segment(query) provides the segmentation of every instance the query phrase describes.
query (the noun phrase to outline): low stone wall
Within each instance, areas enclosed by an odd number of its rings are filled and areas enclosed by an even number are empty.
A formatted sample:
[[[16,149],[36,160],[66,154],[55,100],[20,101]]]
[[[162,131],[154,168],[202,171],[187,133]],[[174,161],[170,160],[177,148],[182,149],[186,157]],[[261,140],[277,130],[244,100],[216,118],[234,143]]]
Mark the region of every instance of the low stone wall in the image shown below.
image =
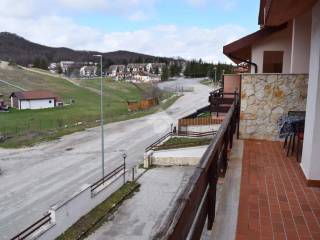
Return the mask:
[[[253,139],[278,140],[278,134],[277,121],[281,115],[288,114],[288,111],[305,111],[306,107],[308,80],[308,75],[300,74],[243,74],[241,82],[241,103],[240,126],[240,137],[244,139]]]

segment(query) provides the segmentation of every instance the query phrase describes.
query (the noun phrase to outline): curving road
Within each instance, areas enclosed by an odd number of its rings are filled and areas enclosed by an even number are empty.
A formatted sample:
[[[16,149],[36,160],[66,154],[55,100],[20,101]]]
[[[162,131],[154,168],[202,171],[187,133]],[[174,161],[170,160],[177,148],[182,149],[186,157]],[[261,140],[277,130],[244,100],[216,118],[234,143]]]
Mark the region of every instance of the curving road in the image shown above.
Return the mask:
[[[28,226],[38,219],[48,210],[50,206],[78,190],[82,184],[91,183],[100,178],[101,173],[100,150],[100,128],[96,127],[85,131],[66,136],[59,140],[41,144],[34,147],[15,150],[0,149],[0,166],[4,173],[0,177],[0,239],[8,239]],[[142,161],[145,147],[170,130],[170,123],[175,123],[180,118],[207,104],[209,88],[199,83],[198,79],[179,79],[179,80],[161,83],[159,87],[193,87],[195,91],[185,93],[175,104],[165,111],[153,114],[142,118],[109,124],[105,126],[105,148],[106,154],[105,171],[108,172],[115,168],[122,160],[122,152],[127,151],[127,166],[131,167]]]

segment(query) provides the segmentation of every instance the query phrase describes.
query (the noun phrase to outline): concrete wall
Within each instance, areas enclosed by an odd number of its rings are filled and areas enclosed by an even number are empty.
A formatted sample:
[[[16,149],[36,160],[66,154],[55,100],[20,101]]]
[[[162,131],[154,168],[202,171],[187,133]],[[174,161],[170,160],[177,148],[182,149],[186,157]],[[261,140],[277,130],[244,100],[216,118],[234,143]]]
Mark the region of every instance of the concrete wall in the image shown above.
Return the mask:
[[[44,99],[40,100],[20,100],[20,109],[39,109],[50,108],[54,108],[55,106],[55,99]],[[51,100],[51,104],[50,102]]]
[[[152,152],[151,161],[151,165],[164,166],[184,166],[189,165],[193,166],[197,165],[200,159],[206,150],[208,146],[201,146],[197,147],[193,147],[185,148],[173,149],[156,151]]]
[[[312,20],[311,12],[308,12],[298,17],[293,20],[292,35],[292,43],[291,64],[290,73],[296,74],[307,73],[309,72],[310,49],[311,35],[311,24]]]
[[[240,75],[236,74],[226,74],[223,76],[224,84],[224,92],[228,93],[232,93],[236,90],[239,91],[240,89],[240,79],[241,79]]]
[[[252,47],[252,55],[251,60],[252,62],[257,64],[258,66],[258,73],[263,73],[263,61],[264,51],[282,51],[284,52],[283,63],[283,73],[290,73],[291,61],[291,46],[292,36],[291,38],[292,32],[292,28],[290,25],[289,27],[279,32],[275,33],[263,41],[258,43]],[[254,67],[251,66],[251,73],[254,73]]]
[[[278,129],[277,122],[281,115],[285,115],[292,110],[305,110],[306,106],[308,78],[308,75],[278,74],[242,74],[241,101],[240,128],[240,137],[244,139],[253,139],[278,140]]]
[[[218,131],[218,130],[220,126],[220,124],[213,124],[211,125],[196,125],[182,126],[180,127],[180,131],[195,132],[205,132]]]
[[[87,184],[83,186],[80,191],[72,195],[72,196],[50,208],[49,212],[51,212],[52,221],[41,229],[37,231],[28,239],[32,239],[49,240],[55,239],[63,233],[83,216],[89,212],[94,208],[101,203],[113,193],[119,189],[124,183],[123,172],[121,172],[111,179],[92,193],[91,190],[90,185]],[[126,181],[132,179],[131,171],[126,171]]]
[[[320,153],[320,13],[320,2],[319,0],[313,8],[312,13],[312,23],[311,42],[310,59],[309,78],[310,76],[308,91],[307,111],[306,120],[304,141],[303,154],[302,159],[301,166],[305,175],[307,179],[312,180],[320,180],[320,163],[319,159]]]

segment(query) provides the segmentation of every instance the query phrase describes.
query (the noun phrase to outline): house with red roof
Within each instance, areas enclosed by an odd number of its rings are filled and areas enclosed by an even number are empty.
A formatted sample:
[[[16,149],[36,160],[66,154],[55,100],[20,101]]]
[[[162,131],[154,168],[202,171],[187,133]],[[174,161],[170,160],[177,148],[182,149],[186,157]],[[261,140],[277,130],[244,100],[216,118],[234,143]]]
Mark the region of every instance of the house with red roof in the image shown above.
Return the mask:
[[[22,91],[14,92],[10,95],[11,103],[11,107],[14,108],[21,110],[28,109],[40,109],[53,108],[59,106],[63,106],[63,102],[61,98],[56,94],[51,91],[45,90],[39,90],[35,91]]]

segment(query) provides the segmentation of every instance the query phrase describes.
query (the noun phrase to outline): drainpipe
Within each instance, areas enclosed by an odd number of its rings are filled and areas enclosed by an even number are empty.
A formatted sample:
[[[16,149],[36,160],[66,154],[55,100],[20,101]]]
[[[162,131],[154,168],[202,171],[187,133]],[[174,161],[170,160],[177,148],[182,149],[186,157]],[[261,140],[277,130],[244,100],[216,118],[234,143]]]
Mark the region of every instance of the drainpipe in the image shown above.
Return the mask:
[[[231,58],[238,60],[242,62],[248,63],[249,64],[253,66],[254,66],[255,70],[255,73],[258,73],[258,68],[257,64],[252,62],[248,60],[245,60],[241,58],[233,56],[230,54],[229,53],[228,57]]]

